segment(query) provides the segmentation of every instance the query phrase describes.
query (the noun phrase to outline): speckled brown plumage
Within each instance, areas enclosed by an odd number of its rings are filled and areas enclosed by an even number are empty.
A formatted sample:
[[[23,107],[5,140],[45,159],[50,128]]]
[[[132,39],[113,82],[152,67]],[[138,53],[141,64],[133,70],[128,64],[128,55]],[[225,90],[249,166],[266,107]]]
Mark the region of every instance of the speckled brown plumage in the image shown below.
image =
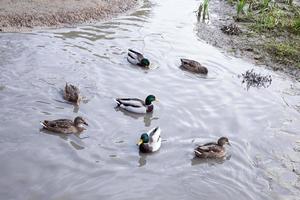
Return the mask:
[[[86,129],[82,126],[84,125],[88,125],[82,117],[79,116],[75,118],[74,121],[67,119],[48,120],[44,120],[41,124],[43,127],[45,129],[53,132],[66,134],[77,133],[81,133],[81,132]]]
[[[76,104],[79,105],[80,101],[81,101],[80,92],[78,88],[76,86],[66,83],[64,91],[64,99],[68,101]]]
[[[206,74],[208,73],[208,69],[200,64],[199,62],[193,60],[187,59],[181,59],[181,68],[182,68],[191,72],[202,74]]]
[[[220,137],[217,143],[213,142],[207,143],[203,145],[198,146],[194,151],[196,156],[202,158],[221,158],[225,156],[226,154],[226,150],[224,146],[225,144],[229,144],[230,145],[228,138],[224,137]]]

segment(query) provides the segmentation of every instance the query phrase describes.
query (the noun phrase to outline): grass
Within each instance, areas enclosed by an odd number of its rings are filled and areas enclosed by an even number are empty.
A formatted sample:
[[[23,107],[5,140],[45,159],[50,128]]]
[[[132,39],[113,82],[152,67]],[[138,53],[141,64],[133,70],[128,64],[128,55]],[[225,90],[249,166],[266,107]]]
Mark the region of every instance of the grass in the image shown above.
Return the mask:
[[[300,6],[293,5],[293,0],[288,0],[284,3],[280,3],[269,0],[227,0],[232,5],[236,5],[236,15],[234,18],[238,23],[242,22],[242,25],[249,29],[249,37],[257,38],[261,46],[257,46],[259,52],[266,52],[269,57],[274,61],[282,64],[286,64],[300,69]]]
[[[284,9],[280,7],[276,6],[270,7],[268,5],[268,9],[254,16],[252,16],[255,22],[250,24],[250,29],[254,31],[258,34],[263,34],[267,38],[277,38],[277,40],[282,42],[277,42],[272,39],[267,39],[264,45],[266,50],[269,54],[273,60],[279,63],[287,65],[292,65],[299,68],[300,64],[300,26],[300,8],[293,7],[289,7]]]
[[[300,35],[300,15],[296,12],[289,12],[276,7],[269,10],[270,11],[265,11],[252,17],[254,21],[249,27],[254,31],[259,32],[263,32],[272,31],[283,34],[286,32],[297,35]]]
[[[264,11],[260,13],[255,16],[252,16],[255,22],[250,27],[254,30],[258,32],[268,31],[272,29],[278,28],[284,24],[286,19],[284,19],[285,17],[284,12],[283,14],[282,10],[275,8],[273,8],[268,11]]]
[[[269,7],[270,0],[262,0],[262,7],[265,9]]]
[[[209,0],[204,0],[203,5],[203,19],[204,21],[207,15],[208,20],[209,18],[209,14],[208,10]]]
[[[209,4],[209,0],[203,0],[203,3],[200,4],[197,11],[196,10],[197,14],[197,18],[199,22],[201,19],[201,17],[204,22],[207,19],[209,19],[209,13],[208,8]]]
[[[294,19],[291,28],[292,26],[292,29],[294,32],[299,34],[300,32],[300,17],[298,17]]]
[[[289,5],[293,5],[293,0],[287,0],[287,2]]]
[[[246,0],[238,0],[237,5],[237,15],[240,16],[244,11],[246,3]]]
[[[299,67],[300,65],[300,56],[299,58],[300,52],[300,46],[292,42],[287,42],[279,43],[275,41],[270,42],[265,44],[265,49],[271,54],[273,59],[280,63],[285,64],[291,64],[296,63],[295,66]]]

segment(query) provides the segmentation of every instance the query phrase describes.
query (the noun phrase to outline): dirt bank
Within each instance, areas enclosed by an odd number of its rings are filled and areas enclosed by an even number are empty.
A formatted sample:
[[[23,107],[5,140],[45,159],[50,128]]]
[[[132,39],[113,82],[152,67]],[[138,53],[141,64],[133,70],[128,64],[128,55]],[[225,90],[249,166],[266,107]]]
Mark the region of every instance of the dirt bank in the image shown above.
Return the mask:
[[[113,16],[119,13],[127,11],[138,4],[138,0],[0,0],[0,31],[5,32],[9,32],[28,31],[35,27],[59,27],[72,25],[82,23],[105,19]]]
[[[300,79],[300,59],[298,54],[299,50],[298,44],[300,44],[300,38],[298,34],[293,34],[286,30],[282,30],[275,28],[266,29],[265,31],[257,31],[251,28],[252,27],[258,24],[253,22],[251,18],[245,19],[250,21],[236,20],[237,12],[236,4],[231,4],[229,0],[209,0],[209,19],[204,22],[201,20],[198,24],[198,36],[202,39],[213,45],[223,49],[228,52],[238,57],[247,57],[253,60],[257,65],[266,65],[274,70],[278,70],[283,71],[294,77],[299,81]],[[230,25],[230,24],[234,24],[234,28],[236,25],[242,32],[235,35],[236,34],[227,34],[222,31],[222,27]],[[288,49],[281,44],[290,44],[295,46]],[[290,9],[287,5],[285,9]],[[293,2],[298,4],[298,1]],[[283,47],[287,49],[282,50]]]

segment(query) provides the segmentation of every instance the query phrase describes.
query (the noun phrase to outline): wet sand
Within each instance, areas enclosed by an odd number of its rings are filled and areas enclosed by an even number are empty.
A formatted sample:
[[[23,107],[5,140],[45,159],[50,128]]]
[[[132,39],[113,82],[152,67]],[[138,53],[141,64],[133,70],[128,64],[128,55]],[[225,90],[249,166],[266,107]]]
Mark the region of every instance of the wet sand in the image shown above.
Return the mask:
[[[138,4],[138,0],[87,0],[83,1],[73,0],[0,0],[0,31],[5,32],[10,32],[29,31],[36,27],[56,27],[71,26],[76,24],[90,22],[109,18],[119,13],[125,12],[132,8]]]

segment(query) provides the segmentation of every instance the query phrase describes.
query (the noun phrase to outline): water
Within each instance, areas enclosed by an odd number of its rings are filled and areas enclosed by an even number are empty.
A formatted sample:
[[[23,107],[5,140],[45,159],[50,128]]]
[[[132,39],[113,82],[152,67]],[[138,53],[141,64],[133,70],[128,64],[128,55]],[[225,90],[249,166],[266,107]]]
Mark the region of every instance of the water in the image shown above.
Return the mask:
[[[248,61],[231,57],[198,39],[196,35],[196,18],[193,12],[197,7],[198,1],[163,0],[144,1],[143,6],[132,13],[104,23],[56,30],[48,30],[24,34],[9,33],[0,35],[0,109],[0,145],[0,198],[5,200],[16,199],[158,199],[237,199],[244,200],[299,199],[300,177],[299,141],[300,117],[300,85],[284,75],[256,66]],[[61,136],[40,131],[39,121],[64,117],[73,118],[78,115],[85,117],[89,124],[88,130],[79,136]],[[114,109],[113,97],[137,97],[144,98],[149,94],[155,94],[160,100],[152,115],[136,116]],[[231,142],[228,158],[222,162],[202,162],[198,159],[194,159],[193,150],[195,145],[214,140],[221,136],[227,136]],[[157,125],[161,126],[163,141],[161,150],[153,155],[145,155],[139,154],[136,143],[141,133]],[[251,88],[247,90],[238,75],[252,68],[257,72],[273,77],[272,85],[268,88]],[[79,86],[86,99],[79,109],[63,101],[61,91],[66,81]],[[143,51],[152,62],[152,69],[147,71],[131,65],[126,61],[126,48],[133,48]],[[209,68],[208,76],[193,75],[178,69],[181,57],[196,59]]]

